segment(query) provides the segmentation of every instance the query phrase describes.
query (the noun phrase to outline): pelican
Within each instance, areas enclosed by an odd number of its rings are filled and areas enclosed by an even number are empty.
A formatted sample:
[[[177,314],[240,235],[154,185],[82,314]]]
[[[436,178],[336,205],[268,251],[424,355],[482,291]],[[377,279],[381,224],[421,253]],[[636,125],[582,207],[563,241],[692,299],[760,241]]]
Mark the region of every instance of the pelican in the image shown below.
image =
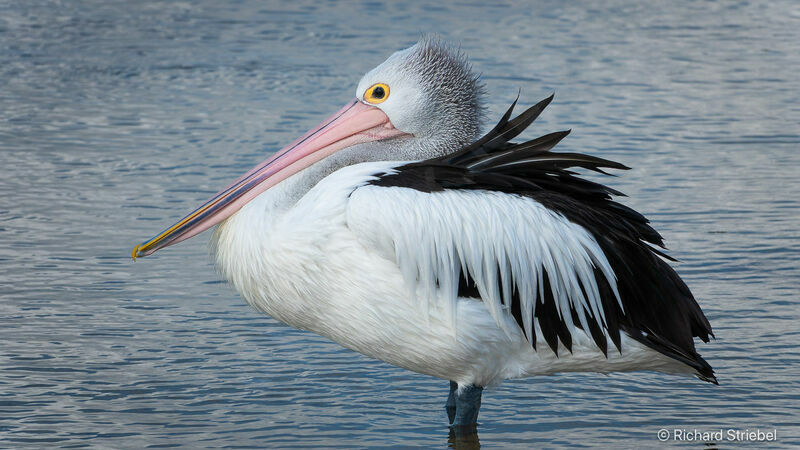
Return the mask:
[[[451,427],[475,427],[483,389],[509,379],[566,372],[656,371],[693,376],[717,384],[712,367],[696,352],[694,338],[707,342],[713,336],[710,324],[685,283],[671,267],[660,236],[644,216],[614,200],[621,192],[581,177],[575,168],[599,172],[628,169],[622,164],[590,155],[550,151],[569,131],[551,133],[529,141],[512,142],[550,103],[552,96],[512,118],[516,100],[490,132],[480,135],[484,111],[484,87],[463,53],[434,38],[424,38],[410,48],[396,52],[359,80],[353,100],[320,124],[249,171],[171,227],[133,249],[133,258],[146,256],[216,226],[210,243],[217,268],[249,305],[290,326],[320,334],[352,350],[397,366],[451,382],[445,407]]]

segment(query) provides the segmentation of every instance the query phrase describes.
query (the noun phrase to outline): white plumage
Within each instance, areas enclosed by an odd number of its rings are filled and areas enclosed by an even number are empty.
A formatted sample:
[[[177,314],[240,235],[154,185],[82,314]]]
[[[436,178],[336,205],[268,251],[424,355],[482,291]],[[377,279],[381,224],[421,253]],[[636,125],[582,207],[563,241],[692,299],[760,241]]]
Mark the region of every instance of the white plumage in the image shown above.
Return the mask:
[[[712,368],[694,351],[694,336],[707,341],[712,329],[686,286],[664,260],[661,237],[640,214],[612,200],[617,191],[576,176],[573,167],[626,169],[624,165],[588,155],[549,152],[568,132],[553,133],[519,144],[509,142],[538,117],[552,97],[511,119],[512,106],[494,129],[478,140],[483,89],[462,55],[433,40],[425,40],[396,54],[361,79],[355,99],[318,126],[259,165],[164,232],[134,248],[133,257],[146,256],[218,224],[212,242],[217,268],[250,305],[289,325],[318,333],[358,352],[410,370],[452,381],[447,407],[452,426],[472,426],[477,419],[481,388],[510,378],[574,371],[600,372],[646,370],[691,374],[716,383]]]
[[[572,319],[568,313],[570,304],[578,311],[582,324],[588,329],[585,318],[587,313],[605,323],[593,269],[598,266],[616,292],[615,276],[604,254],[592,236],[584,229],[531,199],[514,194],[486,191],[450,191],[427,193],[401,187],[385,188],[366,186],[355,190],[348,205],[347,220],[350,229],[381,254],[397,263],[411,292],[416,292],[424,303],[436,299],[454,307],[456,300],[460,273],[468,273],[476,282],[481,297],[498,326],[507,333],[516,325],[501,305],[510,305],[512,288],[519,291],[524,315],[526,335],[530,335],[531,320],[535,307],[534,300],[543,288],[541,266],[549,273],[558,312],[573,330]],[[581,292],[580,284],[588,289],[587,297]]]
[[[625,336],[621,352],[610,351],[607,357],[582,330],[571,327],[574,338],[572,353],[562,347],[559,357],[540,339],[535,352],[499,298],[499,283],[513,279],[523,297],[542,288],[535,270],[539,260],[562,280],[558,292],[573,291],[576,278],[593,279],[586,264],[608,265],[604,256],[588,233],[529,199],[514,195],[486,192],[451,192],[427,194],[404,188],[383,188],[365,185],[402,162],[364,163],[340,169],[317,184],[291,208],[276,206],[284,196],[281,188],[267,191],[217,228],[214,246],[218,268],[252,306],[291,326],[321,334],[350,349],[407,369],[464,384],[497,385],[505,379],[572,371],[599,371],[656,370],[689,374],[693,370]],[[469,270],[484,287],[483,301],[456,297],[457,267]],[[561,302],[573,302],[588,314],[603,316],[587,299],[558,295]],[[494,277],[492,267],[506,267],[500,281]],[[536,308],[528,301],[526,309]],[[487,236],[501,237],[490,241]]]

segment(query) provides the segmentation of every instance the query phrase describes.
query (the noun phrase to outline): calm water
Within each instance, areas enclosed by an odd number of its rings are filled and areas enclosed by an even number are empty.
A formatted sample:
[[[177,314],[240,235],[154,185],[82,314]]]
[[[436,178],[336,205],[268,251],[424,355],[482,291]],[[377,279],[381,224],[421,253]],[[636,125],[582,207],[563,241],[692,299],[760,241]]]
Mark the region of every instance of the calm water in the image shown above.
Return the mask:
[[[294,1],[289,5],[259,1],[216,2],[30,1],[0,4],[0,447],[63,447],[449,446],[443,405],[448,384],[362,357],[313,334],[293,330],[251,310],[226,284],[219,282],[207,255],[206,235],[134,263],[129,258],[131,246],[156,233],[257,162],[351,98],[358,78],[396,49],[413,44],[421,31],[437,31],[467,51],[489,88],[491,116],[496,119],[521,88],[524,105],[556,92],[554,103],[527,136],[567,128],[574,131],[559,148],[617,159],[635,169],[609,182],[631,196],[625,202],[650,216],[681,263],[677,266],[713,323],[718,340],[699,348],[719,373],[720,386],[650,373],[602,375],[574,374],[513,381],[485,394],[478,440],[484,447],[573,446],[655,447],[658,429],[778,429],[778,446],[800,446],[800,313],[797,306],[800,281],[800,5],[790,1],[691,3],[680,9],[658,4],[541,2],[535,6],[471,2],[410,7],[378,2]]]

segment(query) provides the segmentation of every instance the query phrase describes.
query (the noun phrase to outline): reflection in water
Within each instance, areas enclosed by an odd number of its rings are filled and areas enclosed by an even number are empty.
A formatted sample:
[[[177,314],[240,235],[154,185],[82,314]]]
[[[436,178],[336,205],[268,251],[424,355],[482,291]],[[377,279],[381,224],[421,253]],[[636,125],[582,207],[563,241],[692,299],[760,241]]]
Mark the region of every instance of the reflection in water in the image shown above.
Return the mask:
[[[478,434],[478,428],[475,426],[468,426],[466,427],[450,428],[448,439],[448,447],[463,450],[480,449],[480,442]]]
[[[435,30],[463,45],[487,84],[489,117],[496,120],[521,87],[521,106],[556,92],[555,100],[526,137],[572,127],[563,150],[595,154],[634,167],[609,183],[630,196],[625,202],[650,217],[681,263],[677,267],[711,320],[717,339],[700,350],[718,372],[721,386],[656,374],[568,374],[507,382],[485,395],[479,432],[484,445],[500,447],[657,446],[660,428],[778,428],[778,440],[769,446],[800,447],[799,310],[797,303],[800,273],[798,120],[800,14],[794,1],[699,2],[680,9],[667,2],[642,4],[617,0],[593,6],[563,2],[532,6],[519,2],[349,3],[308,1],[278,2],[67,1],[0,2],[0,322],[0,440],[4,446],[185,447],[396,446],[435,447],[444,444],[443,382],[366,359],[319,337],[283,326],[253,311],[216,276],[202,238],[177,245],[144,264],[129,261],[130,245],[192,208],[350,98],[361,73],[417,39],[417,30]],[[477,436],[447,438],[451,446],[477,445]]]

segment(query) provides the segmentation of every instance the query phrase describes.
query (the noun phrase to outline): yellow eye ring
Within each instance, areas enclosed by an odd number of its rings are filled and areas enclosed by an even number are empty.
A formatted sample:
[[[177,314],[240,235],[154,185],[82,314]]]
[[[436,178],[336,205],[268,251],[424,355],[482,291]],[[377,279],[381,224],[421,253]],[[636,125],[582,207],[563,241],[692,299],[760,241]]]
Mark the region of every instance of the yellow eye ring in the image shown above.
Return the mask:
[[[390,91],[389,86],[383,83],[376,83],[366,90],[364,94],[364,100],[372,104],[378,104],[383,102],[388,98]]]

